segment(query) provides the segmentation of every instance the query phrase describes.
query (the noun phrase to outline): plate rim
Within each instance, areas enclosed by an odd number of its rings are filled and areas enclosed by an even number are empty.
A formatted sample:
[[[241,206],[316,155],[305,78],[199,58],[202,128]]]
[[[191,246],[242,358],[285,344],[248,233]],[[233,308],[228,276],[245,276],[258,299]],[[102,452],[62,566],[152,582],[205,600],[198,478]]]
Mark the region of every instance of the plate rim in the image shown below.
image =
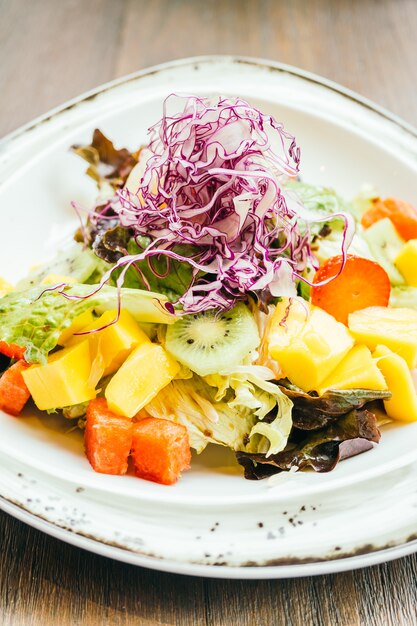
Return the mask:
[[[392,547],[387,547],[373,550],[367,553],[344,557],[311,562],[303,562],[285,565],[252,565],[248,566],[212,565],[177,561],[148,556],[135,551],[118,547],[71,530],[49,521],[0,495],[0,510],[8,514],[35,529],[72,546],[83,549],[90,553],[128,564],[173,574],[219,579],[258,580],[297,578],[342,573],[393,561],[410,555],[417,552],[417,538]]]
[[[75,107],[78,103],[93,99],[97,96],[129,82],[133,82],[142,77],[159,73],[170,69],[194,64],[199,65],[213,63],[244,64],[255,67],[272,70],[296,76],[325,87],[358,103],[394,123],[417,138],[417,127],[363,95],[332,80],[310,71],[288,64],[264,58],[241,55],[197,55],[199,56],[185,57],[165,62],[148,67],[105,82],[74,97],[50,109],[44,113],[21,125],[0,138],[0,148],[4,148],[8,144],[17,139],[22,135],[43,123]]]

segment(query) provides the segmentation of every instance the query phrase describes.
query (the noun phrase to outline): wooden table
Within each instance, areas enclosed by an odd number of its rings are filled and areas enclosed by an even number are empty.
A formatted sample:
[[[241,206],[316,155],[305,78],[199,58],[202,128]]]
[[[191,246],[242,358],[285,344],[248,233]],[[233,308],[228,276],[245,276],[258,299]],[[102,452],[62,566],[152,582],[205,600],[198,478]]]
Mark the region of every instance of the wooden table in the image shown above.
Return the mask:
[[[331,78],[378,102],[417,126],[417,0],[140,0],[0,0],[0,136],[69,98],[113,78],[159,62],[192,55],[217,53],[259,56],[293,64]],[[248,582],[208,580],[159,573],[117,563],[58,542],[0,512],[0,625],[14,626],[172,625],[267,626],[276,625],[416,625],[416,556],[412,556],[392,563],[350,573],[295,580]]]

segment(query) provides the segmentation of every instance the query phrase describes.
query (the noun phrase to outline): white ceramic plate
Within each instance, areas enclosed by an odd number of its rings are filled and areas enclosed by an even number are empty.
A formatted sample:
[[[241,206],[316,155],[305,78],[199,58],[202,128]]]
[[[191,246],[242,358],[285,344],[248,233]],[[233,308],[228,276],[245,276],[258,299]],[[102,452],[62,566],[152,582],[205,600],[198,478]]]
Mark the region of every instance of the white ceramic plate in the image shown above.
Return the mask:
[[[369,453],[344,461],[330,474],[285,475],[275,484],[245,481],[229,451],[211,449],[194,459],[192,469],[174,486],[169,488],[129,477],[95,475],[84,456],[81,433],[66,434],[67,423],[54,417],[40,416],[29,410],[22,419],[0,414],[0,506],[14,516],[61,539],[112,558],[167,571],[216,577],[261,578],[309,575],[360,567],[395,558],[416,550],[417,514],[417,424],[385,428],[381,444]],[[94,197],[95,185],[84,176],[84,164],[67,150],[71,144],[88,141],[97,125],[118,144],[134,148],[146,139],[146,128],[160,116],[162,100],[169,92],[240,95],[285,123],[286,128],[295,135],[302,150],[302,175],[307,181],[330,185],[349,198],[365,183],[373,183],[381,193],[415,201],[417,197],[417,134],[412,128],[372,104],[327,81],[292,68],[262,61],[217,57],[186,60],[163,65],[107,85],[72,102],[8,136],[0,145],[0,274],[12,280],[24,274],[31,264],[52,255],[61,242],[70,237],[77,223],[69,204],[74,199],[88,207]]]

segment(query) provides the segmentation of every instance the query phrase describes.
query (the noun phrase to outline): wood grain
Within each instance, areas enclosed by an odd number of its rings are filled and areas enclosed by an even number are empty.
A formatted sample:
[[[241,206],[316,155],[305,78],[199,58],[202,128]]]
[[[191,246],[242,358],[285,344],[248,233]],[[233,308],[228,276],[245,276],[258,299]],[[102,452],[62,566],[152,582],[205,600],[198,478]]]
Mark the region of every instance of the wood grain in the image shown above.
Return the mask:
[[[417,1],[409,0],[87,0],[0,0],[0,136],[69,98],[112,78],[170,59],[203,54],[238,54],[271,58],[316,72],[356,90],[417,125]],[[221,581],[170,575],[132,567],[90,554],[46,536],[0,512],[0,626],[101,626],[165,625],[192,626],[352,625],[405,626],[417,624],[416,556],[365,570],[315,578],[277,581]]]
[[[115,77],[170,59],[203,54],[237,54],[270,58],[301,67],[342,83],[417,124],[417,101],[415,85],[417,80],[415,29],[417,18],[416,0],[177,0],[62,0],[58,3],[51,0],[0,0],[0,84],[2,88],[0,103],[0,136],[65,100]]]

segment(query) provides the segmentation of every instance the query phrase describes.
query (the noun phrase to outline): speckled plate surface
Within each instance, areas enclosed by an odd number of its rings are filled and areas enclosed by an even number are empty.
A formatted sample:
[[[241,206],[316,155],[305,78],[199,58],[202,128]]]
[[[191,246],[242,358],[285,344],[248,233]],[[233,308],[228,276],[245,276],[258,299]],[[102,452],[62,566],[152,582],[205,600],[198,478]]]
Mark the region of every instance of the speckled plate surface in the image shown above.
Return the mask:
[[[417,424],[385,427],[381,444],[366,454],[342,462],[332,474],[286,474],[274,481],[246,482],[229,451],[213,448],[194,458],[192,468],[176,486],[168,488],[134,478],[95,475],[84,457],[81,433],[67,433],[68,424],[55,416],[41,416],[30,406],[19,420],[0,413],[0,507],[29,524],[70,543],[116,559],[166,571],[215,577],[258,578],[300,576],[345,570],[399,557],[417,549]],[[69,203],[74,199],[88,207],[95,194],[94,184],[84,176],[84,164],[67,150],[72,143],[86,142],[97,125],[118,144],[134,148],[146,139],[146,128],[160,116],[162,100],[170,92],[240,95],[279,119],[297,139],[302,151],[302,175],[307,181],[331,185],[349,199],[365,183],[373,183],[383,195],[397,195],[410,200],[417,198],[417,131],[379,108],[332,83],[289,67],[256,60],[213,57],[186,60],[160,66],[107,85],[70,103],[10,135],[0,143],[0,274],[12,280],[24,274],[32,263],[48,258],[72,233],[77,224]]]

